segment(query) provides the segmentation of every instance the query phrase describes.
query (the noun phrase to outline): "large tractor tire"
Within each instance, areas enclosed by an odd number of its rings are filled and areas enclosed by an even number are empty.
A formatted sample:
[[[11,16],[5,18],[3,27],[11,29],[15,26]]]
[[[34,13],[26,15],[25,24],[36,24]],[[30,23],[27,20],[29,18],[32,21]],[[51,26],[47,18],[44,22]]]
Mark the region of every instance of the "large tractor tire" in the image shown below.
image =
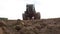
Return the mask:
[[[38,11],[37,15],[37,19],[40,19],[40,13]]]
[[[23,14],[23,20],[26,20],[27,19],[25,14]]]
[[[40,19],[40,13],[38,12],[37,14],[36,12],[35,19]]]

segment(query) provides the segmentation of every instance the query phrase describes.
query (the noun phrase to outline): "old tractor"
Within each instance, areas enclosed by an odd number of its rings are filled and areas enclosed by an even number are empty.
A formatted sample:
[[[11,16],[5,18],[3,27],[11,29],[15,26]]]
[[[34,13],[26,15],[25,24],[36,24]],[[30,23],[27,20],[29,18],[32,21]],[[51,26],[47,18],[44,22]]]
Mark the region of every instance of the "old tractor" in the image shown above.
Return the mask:
[[[40,19],[40,13],[38,11],[36,14],[35,8],[33,4],[27,4],[26,6],[26,10],[24,14],[23,12],[22,18],[23,16],[23,20],[28,20],[35,19],[33,20]]]

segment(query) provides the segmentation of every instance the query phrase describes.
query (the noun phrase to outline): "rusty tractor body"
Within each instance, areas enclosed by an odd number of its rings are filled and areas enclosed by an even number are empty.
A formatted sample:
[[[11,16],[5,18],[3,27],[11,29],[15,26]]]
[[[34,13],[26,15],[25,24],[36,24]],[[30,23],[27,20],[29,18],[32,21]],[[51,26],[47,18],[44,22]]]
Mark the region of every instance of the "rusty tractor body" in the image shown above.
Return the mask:
[[[40,19],[40,13],[38,13],[40,12],[36,13],[35,8],[33,5],[34,4],[27,4],[26,6],[26,10],[24,14],[23,15],[23,20],[28,20],[35,19],[33,20],[37,19]]]

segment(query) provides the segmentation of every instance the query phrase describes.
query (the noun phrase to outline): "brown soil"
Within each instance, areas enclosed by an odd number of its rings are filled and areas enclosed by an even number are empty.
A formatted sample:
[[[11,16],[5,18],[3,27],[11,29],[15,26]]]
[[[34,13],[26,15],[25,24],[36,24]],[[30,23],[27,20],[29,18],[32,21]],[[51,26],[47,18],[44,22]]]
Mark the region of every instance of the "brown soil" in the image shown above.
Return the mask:
[[[3,25],[0,25],[0,34],[60,34],[60,18],[55,18],[53,19],[47,19],[35,20],[18,20],[20,21],[16,20],[7,20],[6,22],[4,21],[6,23],[5,26],[3,22]]]

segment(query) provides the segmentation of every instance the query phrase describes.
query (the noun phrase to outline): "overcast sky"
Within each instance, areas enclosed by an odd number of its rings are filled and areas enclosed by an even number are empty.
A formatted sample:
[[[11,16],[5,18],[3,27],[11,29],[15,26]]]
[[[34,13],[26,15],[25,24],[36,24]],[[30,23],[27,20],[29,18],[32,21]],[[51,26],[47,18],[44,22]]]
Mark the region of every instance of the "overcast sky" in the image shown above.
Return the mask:
[[[35,6],[36,12],[40,12],[41,14],[41,19],[56,18],[59,18],[60,16],[60,0],[0,0],[0,17],[3,17],[11,19],[22,19],[22,12],[23,14],[26,9],[26,4],[34,4]]]

